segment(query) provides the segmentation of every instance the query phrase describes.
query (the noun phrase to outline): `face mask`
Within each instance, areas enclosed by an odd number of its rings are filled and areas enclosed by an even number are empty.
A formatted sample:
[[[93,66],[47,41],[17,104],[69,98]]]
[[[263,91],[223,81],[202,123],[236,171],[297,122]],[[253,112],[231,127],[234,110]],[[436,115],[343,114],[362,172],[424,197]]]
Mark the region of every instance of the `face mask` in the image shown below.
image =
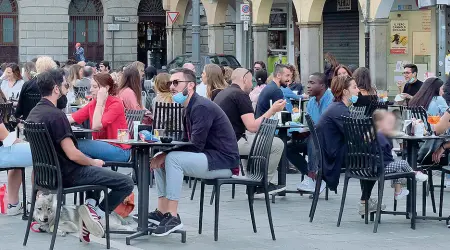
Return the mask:
[[[412,83],[415,81],[415,77],[413,77],[407,82]]]
[[[179,104],[183,104],[186,100],[188,98],[187,87],[183,90],[183,91],[176,94],[172,96],[172,98],[174,102]]]
[[[67,105],[68,101],[66,95],[62,95],[57,101],[57,108],[60,109],[65,109]]]
[[[350,99],[349,97],[349,101],[354,104],[355,103],[357,102],[358,98],[358,96],[352,95]]]

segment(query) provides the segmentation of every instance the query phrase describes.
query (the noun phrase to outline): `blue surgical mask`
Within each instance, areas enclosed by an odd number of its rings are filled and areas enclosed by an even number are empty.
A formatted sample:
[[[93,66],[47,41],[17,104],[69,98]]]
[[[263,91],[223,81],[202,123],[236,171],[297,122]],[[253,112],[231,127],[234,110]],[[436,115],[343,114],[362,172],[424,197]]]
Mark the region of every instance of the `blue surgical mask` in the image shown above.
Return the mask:
[[[184,90],[172,96],[172,98],[175,103],[182,104],[185,102],[188,97],[187,92],[187,86]]]
[[[352,95],[350,99],[349,97],[349,101],[354,104],[355,103],[357,102],[358,98],[358,96],[354,95]]]
[[[415,77],[411,77],[413,78],[409,78],[411,79],[407,82],[412,83],[415,81]]]

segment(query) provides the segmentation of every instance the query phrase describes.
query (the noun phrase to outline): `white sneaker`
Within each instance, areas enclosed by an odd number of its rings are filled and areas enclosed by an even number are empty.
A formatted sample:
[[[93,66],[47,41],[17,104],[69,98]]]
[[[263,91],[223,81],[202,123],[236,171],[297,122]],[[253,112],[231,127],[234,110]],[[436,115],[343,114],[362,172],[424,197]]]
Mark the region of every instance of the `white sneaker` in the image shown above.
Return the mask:
[[[310,192],[314,192],[315,188],[315,181],[311,178],[307,176],[305,176],[305,179],[297,186],[297,190],[301,191]]]
[[[400,200],[407,196],[409,194],[409,190],[405,188],[402,188],[400,193],[396,194],[398,193],[395,193],[395,200]]]
[[[16,205],[15,206],[10,204],[7,205],[7,215],[10,216],[15,216],[23,213],[23,205],[24,204],[20,203]]]
[[[419,182],[423,182],[427,180],[428,179],[428,175],[425,174],[420,171],[416,171],[415,174],[416,172],[416,181]]]

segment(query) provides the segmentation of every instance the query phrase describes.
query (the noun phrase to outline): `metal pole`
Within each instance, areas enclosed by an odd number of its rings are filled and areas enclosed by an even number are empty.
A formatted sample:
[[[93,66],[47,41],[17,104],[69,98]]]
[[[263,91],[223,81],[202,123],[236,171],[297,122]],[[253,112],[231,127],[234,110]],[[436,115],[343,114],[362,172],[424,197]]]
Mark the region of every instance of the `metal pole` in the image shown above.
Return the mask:
[[[200,0],[192,0],[192,62],[195,66],[196,68],[196,72],[202,72],[202,69],[200,69]]]
[[[445,82],[446,81],[445,76],[445,68],[446,46],[446,5],[438,5],[437,8],[437,16],[438,16],[437,20],[438,24],[437,23],[438,35],[438,57],[437,59],[438,63],[437,67],[438,71],[436,75],[438,77]]]
[[[114,39],[115,41],[114,36],[115,32],[114,31],[110,31],[112,32],[112,54],[111,69],[115,69],[114,65],[115,63],[114,55],[115,51],[115,44]],[[113,21],[112,21],[114,25],[115,20],[115,16],[113,16]]]
[[[369,25],[370,7],[370,0],[367,0],[366,5],[366,14],[364,24],[365,22],[365,67],[368,68],[370,67],[370,30]]]
[[[250,68],[253,68],[254,56],[254,48],[253,29],[253,14],[252,1],[248,1],[250,9],[250,14],[249,29],[248,34],[249,32],[249,62]]]

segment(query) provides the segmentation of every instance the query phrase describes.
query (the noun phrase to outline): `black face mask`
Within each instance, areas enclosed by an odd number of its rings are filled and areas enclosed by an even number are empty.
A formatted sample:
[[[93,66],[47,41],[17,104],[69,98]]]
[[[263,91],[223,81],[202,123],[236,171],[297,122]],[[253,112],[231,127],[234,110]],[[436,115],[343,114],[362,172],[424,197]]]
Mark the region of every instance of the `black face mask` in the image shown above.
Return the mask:
[[[62,95],[57,101],[57,108],[60,109],[65,109],[67,105],[68,101],[67,97],[65,96],[67,95]]]
[[[332,66],[329,62],[325,62],[325,66],[324,67],[325,71],[329,70],[333,67]]]

